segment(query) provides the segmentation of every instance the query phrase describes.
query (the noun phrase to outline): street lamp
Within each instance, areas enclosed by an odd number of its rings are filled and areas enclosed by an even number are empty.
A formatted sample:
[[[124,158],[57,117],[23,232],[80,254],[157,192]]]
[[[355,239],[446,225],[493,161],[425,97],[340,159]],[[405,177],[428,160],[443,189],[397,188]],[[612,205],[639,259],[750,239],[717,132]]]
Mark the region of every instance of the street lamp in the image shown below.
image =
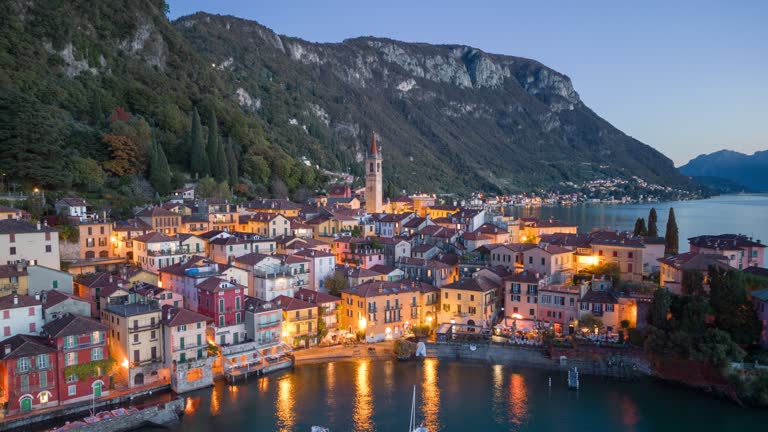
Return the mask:
[[[367,325],[367,321],[365,317],[361,317],[359,320],[359,329],[364,331],[365,330]]]

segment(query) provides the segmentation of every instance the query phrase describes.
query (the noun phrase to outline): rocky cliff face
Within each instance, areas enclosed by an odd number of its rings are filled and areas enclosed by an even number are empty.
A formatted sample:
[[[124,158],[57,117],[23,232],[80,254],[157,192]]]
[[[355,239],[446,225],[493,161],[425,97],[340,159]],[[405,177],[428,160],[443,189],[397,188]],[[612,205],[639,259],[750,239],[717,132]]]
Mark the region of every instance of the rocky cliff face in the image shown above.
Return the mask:
[[[221,76],[232,84],[233,99],[256,115],[265,115],[275,139],[282,140],[289,150],[330,168],[355,170],[355,164],[372,129],[381,135],[386,160],[385,179],[397,186],[443,191],[472,189],[513,190],[552,186],[562,181],[578,181],[610,176],[637,176],[653,183],[685,185],[686,181],[664,155],[620,132],[584,105],[568,77],[530,59],[490,54],[469,46],[416,44],[371,37],[354,38],[335,44],[320,44],[280,35],[252,21],[200,13],[177,20],[175,26],[186,40],[215,64],[231,61]],[[258,99],[260,110],[252,110],[253,101]]]

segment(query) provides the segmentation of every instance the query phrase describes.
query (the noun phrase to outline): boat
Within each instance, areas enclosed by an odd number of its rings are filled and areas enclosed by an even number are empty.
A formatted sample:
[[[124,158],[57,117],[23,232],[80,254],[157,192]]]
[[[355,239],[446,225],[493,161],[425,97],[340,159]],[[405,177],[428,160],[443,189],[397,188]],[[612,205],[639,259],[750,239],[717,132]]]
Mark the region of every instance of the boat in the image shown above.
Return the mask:
[[[428,429],[424,426],[423,422],[417,425],[416,420],[416,387],[414,384],[413,392],[411,412],[410,418],[410,422],[408,432],[428,432]]]

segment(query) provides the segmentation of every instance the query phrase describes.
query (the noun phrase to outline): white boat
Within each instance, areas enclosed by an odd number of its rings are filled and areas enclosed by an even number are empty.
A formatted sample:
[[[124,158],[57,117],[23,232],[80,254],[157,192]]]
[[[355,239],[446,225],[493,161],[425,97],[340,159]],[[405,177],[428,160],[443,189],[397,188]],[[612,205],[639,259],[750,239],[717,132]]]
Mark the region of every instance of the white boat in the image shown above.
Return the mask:
[[[408,432],[428,432],[428,429],[424,426],[423,422],[417,425],[416,420],[416,387],[414,384],[413,392],[411,412],[410,418],[410,422]]]

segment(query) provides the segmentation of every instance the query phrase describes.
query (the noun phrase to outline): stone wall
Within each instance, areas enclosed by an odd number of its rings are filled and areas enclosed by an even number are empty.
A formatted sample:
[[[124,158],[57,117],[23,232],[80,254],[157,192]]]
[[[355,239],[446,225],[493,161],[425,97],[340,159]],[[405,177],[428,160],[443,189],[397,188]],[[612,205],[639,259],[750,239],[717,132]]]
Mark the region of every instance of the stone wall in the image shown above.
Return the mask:
[[[171,385],[173,390],[179,394],[206,387],[213,385],[213,369],[212,365],[215,357],[207,357],[205,358],[176,364],[171,366]],[[200,369],[202,376],[200,379],[193,381],[188,381],[188,374],[191,369]]]
[[[156,406],[143,409],[134,414],[103,420],[96,423],[86,425],[78,428],[78,432],[118,432],[132,430],[140,426],[147,424],[159,426],[163,426],[171,424],[179,420],[179,413],[183,412],[184,404],[183,399],[176,399],[166,403],[162,406]]]

